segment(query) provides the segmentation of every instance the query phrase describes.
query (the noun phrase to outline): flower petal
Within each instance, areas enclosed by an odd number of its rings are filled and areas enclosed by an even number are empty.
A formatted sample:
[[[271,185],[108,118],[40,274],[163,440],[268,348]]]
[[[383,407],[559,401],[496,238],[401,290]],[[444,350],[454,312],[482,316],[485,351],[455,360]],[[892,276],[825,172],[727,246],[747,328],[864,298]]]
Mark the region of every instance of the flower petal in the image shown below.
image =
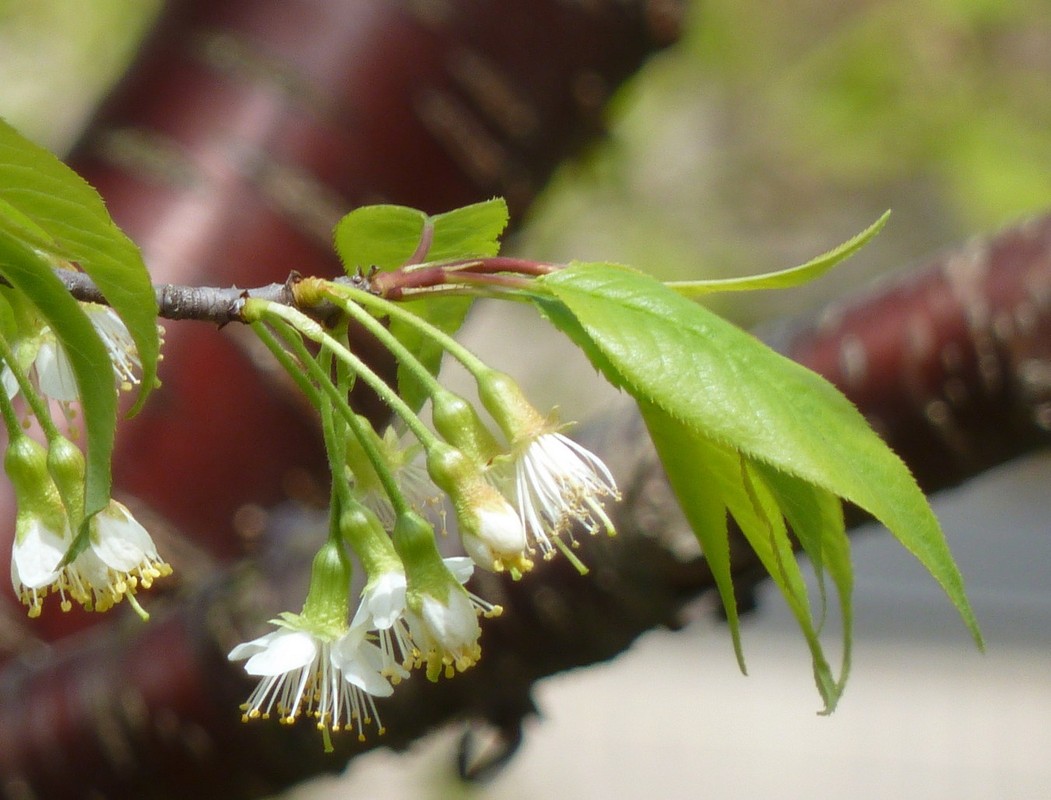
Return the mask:
[[[21,585],[31,589],[39,589],[54,582],[58,576],[58,567],[70,543],[69,539],[58,535],[49,529],[37,518],[33,517],[25,523],[22,535],[15,541],[12,551],[12,579],[17,593]]]
[[[258,676],[275,676],[306,666],[316,657],[318,650],[317,642],[314,637],[304,631],[282,630],[274,633],[264,649],[249,658],[244,668],[249,675]]]
[[[37,374],[40,391],[47,396],[62,402],[72,402],[77,400],[79,396],[76,381],[69,360],[59,344],[52,340],[42,342],[34,363]]]
[[[124,573],[131,572],[141,566],[144,561],[153,561],[158,559],[156,547],[150,535],[142,525],[138,523],[123,504],[112,500],[108,507],[95,516],[92,522],[95,534],[91,541],[91,548],[102,562],[116,571]]]

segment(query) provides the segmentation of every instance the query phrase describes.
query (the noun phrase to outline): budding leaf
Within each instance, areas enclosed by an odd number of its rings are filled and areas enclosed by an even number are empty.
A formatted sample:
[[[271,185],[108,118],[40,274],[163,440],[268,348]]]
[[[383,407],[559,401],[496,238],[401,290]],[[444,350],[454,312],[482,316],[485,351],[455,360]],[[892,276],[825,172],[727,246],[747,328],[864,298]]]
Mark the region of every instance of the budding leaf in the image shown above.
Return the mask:
[[[855,503],[881,521],[902,544],[917,557],[942,586],[979,645],[982,639],[960,576],[932,510],[906,467],[872,430],[854,406],[826,380],[774,352],[748,334],[644,274],[615,264],[577,264],[539,279],[542,286],[565,307],[565,313],[547,315],[577,341],[586,336],[585,350],[612,384],[624,388],[645,406],[651,419],[657,412],[681,427],[680,431],[730,449],[745,460],[748,490],[757,509],[766,510],[766,501],[799,518],[810,550],[820,545],[820,555],[841,592],[849,587],[849,565],[838,526],[830,527],[826,499],[811,497],[812,508],[784,508],[784,497],[794,496],[799,486],[780,481],[779,473]],[[779,558],[778,519],[771,519],[769,559]],[[672,476],[672,484],[691,492],[691,478]],[[801,599],[791,592],[785,596],[794,612]],[[780,576],[791,590],[790,571]],[[670,470],[683,469],[676,458]],[[754,547],[760,537],[749,536]],[[821,532],[809,532],[818,523]]]
[[[499,239],[507,225],[508,213],[505,201],[500,197],[429,217],[420,210],[398,205],[377,205],[362,207],[350,212],[337,223],[334,233],[335,247],[347,273],[352,275],[357,270],[367,271],[374,266],[382,270],[395,270],[408,264],[465,259],[478,256],[491,256],[499,253]]]
[[[4,121],[0,119],[0,234],[20,244],[77,265],[90,276],[105,298],[122,319],[136,345],[143,372],[138,396],[133,413],[139,409],[154,386],[160,345],[156,322],[157,306],[154,291],[140,251],[113,222],[97,192],[52,154],[27,140]],[[76,373],[81,397],[86,392],[80,374]],[[50,292],[56,284],[48,282]],[[98,381],[99,372],[91,380]]]

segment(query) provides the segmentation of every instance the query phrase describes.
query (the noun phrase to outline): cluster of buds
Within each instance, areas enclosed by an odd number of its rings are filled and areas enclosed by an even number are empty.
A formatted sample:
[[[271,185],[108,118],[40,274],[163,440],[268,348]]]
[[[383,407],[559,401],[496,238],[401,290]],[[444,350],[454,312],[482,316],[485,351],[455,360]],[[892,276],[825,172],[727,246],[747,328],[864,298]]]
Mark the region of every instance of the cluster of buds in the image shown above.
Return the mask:
[[[46,596],[57,594],[62,611],[69,611],[75,603],[90,611],[106,611],[126,598],[141,616],[147,616],[134,598],[138,588],[149,588],[155,580],[171,573],[171,568],[159,555],[151,536],[124,505],[113,499],[85,523],[85,458],[80,448],[58,431],[48,413],[47,399],[58,402],[66,414],[78,398],[76,382],[64,351],[46,325],[25,325],[23,334],[7,352],[2,373],[4,415],[9,439],[3,464],[14,488],[17,505],[16,527],[11,560],[12,583],[15,593],[28,608],[29,617],[40,616]],[[84,303],[84,308],[110,354],[117,388],[130,389],[137,381],[139,364],[134,344],[119,317],[108,307]],[[22,391],[46,436],[46,446],[30,437],[16,419],[11,402]]]

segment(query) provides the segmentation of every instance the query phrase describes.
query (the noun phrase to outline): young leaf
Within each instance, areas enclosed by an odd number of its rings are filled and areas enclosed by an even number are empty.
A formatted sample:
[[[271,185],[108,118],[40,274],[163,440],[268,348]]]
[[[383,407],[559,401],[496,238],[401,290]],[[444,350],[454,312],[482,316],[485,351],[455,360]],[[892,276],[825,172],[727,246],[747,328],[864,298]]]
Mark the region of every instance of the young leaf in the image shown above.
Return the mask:
[[[335,248],[348,275],[359,269],[366,271],[374,266],[382,270],[392,270],[404,265],[412,256],[420,244],[421,235],[429,217],[421,211],[403,206],[389,205],[374,205],[356,209],[345,216],[337,223],[334,233]]]
[[[105,346],[87,316],[56,276],[48,259],[26,245],[0,233],[0,272],[13,288],[33,302],[49,325],[65,351],[77,382],[87,441],[85,501],[86,519],[105,507],[109,500],[111,481],[110,465],[113,447],[117,408],[116,393],[112,379],[113,368]]]
[[[351,274],[358,269],[366,270],[374,266],[382,270],[392,270],[404,266],[415,256],[415,263],[429,262],[495,255],[499,250],[499,238],[508,223],[508,213],[505,201],[500,197],[433,216],[412,208],[393,205],[377,205],[358,208],[341,219],[334,231],[335,247],[347,273]],[[430,241],[422,241],[425,234]]]
[[[855,253],[879,233],[892,212],[887,211],[874,223],[863,231],[837,247],[799,266],[770,273],[736,278],[671,282],[666,285],[685,297],[693,298],[712,293],[794,287],[806,283],[820,276]]]
[[[497,255],[500,248],[500,238],[508,223],[509,215],[506,203],[503,198],[494,198],[437,215],[431,218],[434,228],[434,238],[425,260],[433,262],[438,261]]]
[[[425,258],[430,262],[496,255],[500,247],[499,239],[508,222],[508,211],[505,201],[500,197],[429,217],[432,228],[432,239]],[[446,333],[452,335],[461,327],[473,301],[471,297],[431,297],[407,303],[417,315]],[[391,330],[408,348],[414,352],[431,373],[437,375],[445,351],[429,337],[422,336],[419,330],[398,320],[392,320]],[[426,398],[422,388],[411,374],[399,366],[398,377],[399,391],[412,408],[418,409]]]
[[[941,584],[979,645],[981,636],[958,571],[933,512],[905,465],[875,434],[855,407],[827,381],[776,353],[745,332],[640,272],[612,264],[577,264],[538,280],[566,307],[603,357],[596,365],[610,381],[655,406],[697,433],[853,502],[880,520]]]
[[[139,392],[133,413],[140,408],[155,384],[159,345],[156,321],[157,307],[153,288],[139,250],[112,221],[101,199],[92,187],[50,153],[28,141],[4,121],[0,120],[0,228],[13,240],[79,265],[89,276],[124,322],[136,346],[143,373]]]

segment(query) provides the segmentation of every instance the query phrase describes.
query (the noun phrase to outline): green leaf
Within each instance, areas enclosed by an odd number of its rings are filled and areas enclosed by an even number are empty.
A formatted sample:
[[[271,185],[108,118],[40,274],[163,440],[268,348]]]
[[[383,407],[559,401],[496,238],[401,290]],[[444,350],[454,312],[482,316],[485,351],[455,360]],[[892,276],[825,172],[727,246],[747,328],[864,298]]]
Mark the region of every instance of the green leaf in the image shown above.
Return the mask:
[[[739,665],[745,671],[739,632],[739,623],[732,583],[732,569],[727,526],[727,509],[731,513],[738,526],[779,589],[800,626],[811,652],[816,684],[825,704],[824,714],[834,709],[844,686],[845,674],[842,670],[838,680],[833,676],[819,638],[819,625],[815,625],[802,575],[786,530],[780,507],[781,496],[765,479],[765,472],[755,463],[743,458],[729,446],[721,445],[679,422],[658,407],[643,401],[640,408],[672,487],[697,537],[725,608]],[[844,648],[849,651],[849,640],[845,629]],[[823,505],[803,502],[806,506],[824,509]]]
[[[359,269],[366,271],[373,266],[383,270],[394,270],[406,263],[418,248],[428,216],[421,211],[403,206],[389,205],[374,205],[356,209],[345,216],[337,223],[334,233],[335,247],[348,275]]]
[[[498,255],[500,247],[500,238],[508,223],[509,215],[506,203],[503,198],[495,198],[440,214],[431,218],[434,228],[433,241],[425,259],[430,262]]]
[[[730,450],[683,426],[658,407],[646,401],[640,401],[639,407],[671,486],[688,521],[696,536],[719,593],[730,629],[735,653],[741,673],[747,673],[740,635],[740,624],[733,584],[727,521],[727,505],[722,487],[733,479],[725,472],[738,470],[737,461]]]
[[[883,228],[891,212],[887,211],[874,223],[863,231],[837,247],[799,266],[775,272],[736,278],[671,282],[666,285],[685,297],[693,298],[716,292],[746,291],[793,287],[812,281],[843,261],[863,247]]]
[[[0,230],[12,239],[65,260],[76,262],[89,276],[124,322],[136,346],[143,371],[142,380],[133,413],[140,408],[155,384],[159,347],[156,300],[150,278],[138,249],[113,222],[97,192],[52,154],[28,141],[0,119]],[[78,386],[83,397],[84,388],[78,377]]]
[[[850,555],[850,543],[846,532],[841,503],[835,495],[817,486],[758,462],[751,462],[752,467],[762,476],[805,553],[815,569],[821,593],[821,618],[823,623],[827,607],[825,577],[826,570],[835,585],[838,597],[843,639],[840,673],[836,687],[837,695],[841,693],[850,672],[853,631],[853,612],[852,608],[853,572]]]
[[[815,683],[825,704],[822,713],[831,713],[835,708],[841,693],[841,684],[834,677],[823,650],[810,606],[807,589],[776,499],[751,460],[739,455],[739,479],[737,483],[727,487],[727,501],[730,511],[749,543],[785,599],[799,626],[810,649]]]
[[[68,292],[56,276],[48,259],[25,244],[0,234],[0,272],[12,287],[30,300],[48,323],[66,353],[78,385],[87,442],[85,500],[85,521],[109,502],[111,483],[110,466],[113,448],[117,409],[117,398],[112,376],[113,367],[104,344],[80,305]]]
[[[334,236],[336,249],[348,275],[359,269],[366,270],[373,266],[383,270],[392,270],[404,266],[411,260],[415,263],[432,262],[495,255],[499,252],[499,238],[508,223],[508,213],[505,201],[501,197],[489,200],[433,216],[412,208],[393,205],[376,205],[359,208],[349,213],[336,225]],[[430,238],[429,244],[420,246],[425,232]]]
[[[577,264],[538,280],[571,312],[603,358],[595,363],[610,381],[665,412],[687,428],[762,462],[853,502],[880,520],[941,584],[979,645],[982,639],[958,571],[933,512],[905,465],[870,428],[856,408],[826,380],[770,350],[755,338],[647,276],[624,267],[608,264]]]

